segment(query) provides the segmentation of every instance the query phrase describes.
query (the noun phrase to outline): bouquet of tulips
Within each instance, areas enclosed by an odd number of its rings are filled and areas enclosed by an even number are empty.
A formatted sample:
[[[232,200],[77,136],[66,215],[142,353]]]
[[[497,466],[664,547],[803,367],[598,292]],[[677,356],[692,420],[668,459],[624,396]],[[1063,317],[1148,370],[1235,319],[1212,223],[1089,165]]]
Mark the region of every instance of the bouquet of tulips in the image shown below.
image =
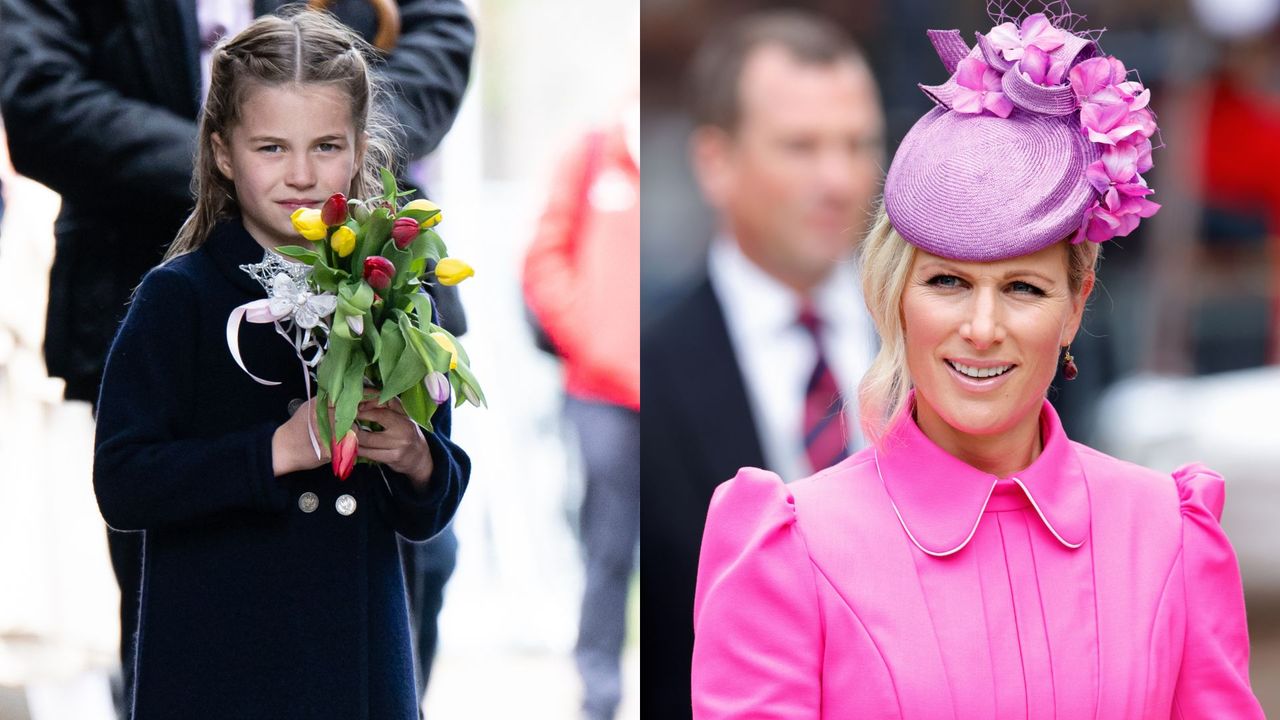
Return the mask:
[[[284,246],[275,250],[311,267],[305,278],[312,298],[326,298],[313,329],[318,330],[319,360],[314,366],[317,385],[316,421],[321,442],[331,446],[334,474],[345,480],[356,461],[356,434],[352,428],[360,402],[374,392],[381,404],[398,397],[407,415],[429,433],[434,412],[453,395],[457,405],[467,402],[480,407],[486,401],[461,343],[448,331],[432,322],[432,303],[424,284],[456,285],[474,273],[466,263],[447,256],[447,247],[433,228],[443,219],[439,207],[424,198],[399,206],[399,201],[411,192],[399,192],[393,174],[382,169],[384,195],[364,201],[335,194],[320,209],[300,208],[291,215],[294,227],[311,246]]]

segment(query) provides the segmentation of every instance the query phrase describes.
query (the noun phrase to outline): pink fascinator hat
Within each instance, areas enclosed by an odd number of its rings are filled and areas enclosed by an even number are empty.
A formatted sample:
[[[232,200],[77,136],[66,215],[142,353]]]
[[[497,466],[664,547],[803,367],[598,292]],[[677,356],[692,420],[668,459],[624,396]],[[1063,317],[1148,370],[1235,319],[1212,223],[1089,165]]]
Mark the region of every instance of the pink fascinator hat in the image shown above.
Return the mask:
[[[1141,174],[1150,169],[1155,119],[1148,106],[1150,92],[1114,57],[1102,55],[1094,38],[1062,28],[1041,12],[998,24],[969,47],[957,30],[927,32],[950,78],[942,85],[920,87],[938,105],[917,122],[902,141],[885,180],[884,205],[892,225],[908,242],[931,253],[958,260],[989,261],[1027,255],[1062,240],[1099,242],[1127,235],[1160,208]]]

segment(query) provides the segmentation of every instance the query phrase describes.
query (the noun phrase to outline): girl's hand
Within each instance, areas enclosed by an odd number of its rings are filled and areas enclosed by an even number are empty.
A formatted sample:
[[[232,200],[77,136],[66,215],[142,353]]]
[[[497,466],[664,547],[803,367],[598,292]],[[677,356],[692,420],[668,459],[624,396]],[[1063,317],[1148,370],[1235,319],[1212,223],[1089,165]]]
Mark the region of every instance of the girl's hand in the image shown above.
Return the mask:
[[[431,448],[426,443],[426,438],[417,424],[406,415],[398,397],[393,397],[389,404],[380,406],[376,400],[365,400],[356,412],[356,419],[378,424],[384,428],[373,433],[356,427],[357,455],[385,465],[410,479],[417,489],[425,489],[436,463],[431,459]]]
[[[382,431],[365,431],[357,428],[358,456],[381,463],[410,478],[417,489],[424,491],[434,468],[429,447],[421,428],[407,416],[398,398],[393,398],[387,406],[379,406],[374,399],[360,403],[356,419],[368,422],[375,422],[382,426]]]
[[[321,457],[317,458],[311,443],[308,426],[314,417],[316,397],[299,406],[290,418],[275,431],[272,441],[272,455],[274,472],[277,477],[289,473],[318,467],[330,461],[330,449],[321,444]]]

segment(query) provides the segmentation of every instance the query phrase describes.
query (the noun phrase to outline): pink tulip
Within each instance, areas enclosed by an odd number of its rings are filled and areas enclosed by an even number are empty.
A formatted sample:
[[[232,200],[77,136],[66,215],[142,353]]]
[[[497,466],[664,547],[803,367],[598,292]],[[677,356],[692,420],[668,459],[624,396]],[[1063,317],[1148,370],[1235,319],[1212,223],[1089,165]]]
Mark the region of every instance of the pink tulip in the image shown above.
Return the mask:
[[[384,257],[375,255],[368,258],[364,261],[363,278],[376,290],[384,290],[389,287],[395,275],[395,268],[391,261]]]
[[[441,404],[445,402],[449,399],[451,387],[447,378],[444,374],[437,371],[433,371],[426,376],[425,382],[428,393],[432,400],[437,404]]]
[[[321,214],[321,218],[324,225],[331,227],[340,225],[348,220],[348,207],[347,198],[341,193],[336,193],[328,198],[322,207]]]
[[[403,250],[408,247],[417,236],[419,232],[420,228],[419,222],[411,218],[406,217],[397,219],[394,224],[391,233],[392,237],[397,248]]]
[[[332,465],[332,471],[339,480],[347,480],[356,462],[358,445],[356,432],[350,428],[341,439],[334,442],[331,447]]]

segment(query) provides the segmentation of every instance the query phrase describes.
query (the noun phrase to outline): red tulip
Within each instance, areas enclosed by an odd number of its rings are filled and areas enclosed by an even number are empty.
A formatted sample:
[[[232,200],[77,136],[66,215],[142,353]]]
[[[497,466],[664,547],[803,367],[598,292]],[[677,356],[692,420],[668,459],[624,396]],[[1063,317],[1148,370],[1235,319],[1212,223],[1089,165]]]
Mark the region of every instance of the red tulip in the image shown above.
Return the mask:
[[[357,455],[357,434],[350,428],[340,440],[335,440],[331,446],[332,470],[335,476],[341,480],[347,480],[355,464]]]
[[[419,222],[411,218],[406,217],[397,219],[394,224],[391,233],[393,239],[397,248],[403,250],[416,238],[419,232],[420,228]]]
[[[363,278],[376,290],[384,290],[389,287],[395,274],[395,267],[387,258],[377,255],[368,257],[364,262]]]
[[[321,211],[321,218],[323,223],[327,226],[331,227],[343,224],[348,218],[348,209],[347,198],[341,193],[334,193],[324,204]]]

